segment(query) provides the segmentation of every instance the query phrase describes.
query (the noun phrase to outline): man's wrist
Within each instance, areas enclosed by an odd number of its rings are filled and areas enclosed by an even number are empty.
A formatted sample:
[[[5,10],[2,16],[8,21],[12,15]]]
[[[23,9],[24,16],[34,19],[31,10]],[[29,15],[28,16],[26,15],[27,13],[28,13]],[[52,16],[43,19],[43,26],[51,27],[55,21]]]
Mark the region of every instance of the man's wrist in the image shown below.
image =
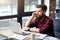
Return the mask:
[[[30,28],[27,30],[30,31]]]

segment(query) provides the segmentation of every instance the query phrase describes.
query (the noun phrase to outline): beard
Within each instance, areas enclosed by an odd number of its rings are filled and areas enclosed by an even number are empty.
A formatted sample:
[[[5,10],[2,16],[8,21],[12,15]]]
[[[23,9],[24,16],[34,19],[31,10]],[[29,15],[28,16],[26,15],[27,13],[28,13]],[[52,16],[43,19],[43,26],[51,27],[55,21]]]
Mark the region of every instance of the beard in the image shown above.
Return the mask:
[[[41,14],[37,14],[37,18],[42,18],[44,16],[42,15],[46,15],[42,13]]]
[[[45,16],[43,15],[38,15],[36,19],[39,20],[43,18]]]

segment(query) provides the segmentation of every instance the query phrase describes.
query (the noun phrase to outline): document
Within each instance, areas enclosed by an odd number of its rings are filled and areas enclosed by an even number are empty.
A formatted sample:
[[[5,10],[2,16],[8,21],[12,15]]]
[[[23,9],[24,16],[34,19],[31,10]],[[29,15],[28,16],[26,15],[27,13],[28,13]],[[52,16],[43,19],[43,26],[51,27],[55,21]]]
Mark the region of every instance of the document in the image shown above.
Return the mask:
[[[47,35],[48,34],[39,34],[41,35],[37,35],[36,38],[40,39],[44,39]]]
[[[10,38],[14,38],[19,40],[23,40],[27,38],[27,36],[23,36],[18,34],[14,34],[14,35],[8,37]]]

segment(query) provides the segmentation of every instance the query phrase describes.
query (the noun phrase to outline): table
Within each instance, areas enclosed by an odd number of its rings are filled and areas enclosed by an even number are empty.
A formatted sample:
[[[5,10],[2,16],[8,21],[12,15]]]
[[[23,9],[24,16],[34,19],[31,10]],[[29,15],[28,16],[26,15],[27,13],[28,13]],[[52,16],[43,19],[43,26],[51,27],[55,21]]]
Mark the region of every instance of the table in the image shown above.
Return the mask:
[[[23,32],[28,33],[36,34],[35,40],[60,40],[59,38],[53,37],[46,34],[42,34],[36,33],[25,31]],[[40,36],[39,37],[39,35],[40,35]],[[37,36],[38,36],[38,37],[37,38]]]
[[[13,38],[13,40],[20,40],[21,39],[21,36],[23,37],[29,38],[27,40],[60,40],[60,39],[51,36],[49,36],[45,34],[35,33],[34,32],[22,31],[22,33],[25,33],[26,35],[24,35],[22,34],[22,35],[18,34],[17,36],[15,35],[14,36],[16,36],[16,37]],[[0,40],[4,40],[7,39],[7,38],[4,38],[4,37],[0,37]],[[8,32],[9,30],[6,31],[6,30],[3,30],[5,31]],[[8,40],[10,40],[10,38],[8,38]],[[11,33],[11,32],[10,32]],[[33,36],[32,36],[33,35]],[[13,36],[12,36],[13,37]],[[18,37],[19,36],[19,37]],[[16,37],[17,37],[17,38]]]

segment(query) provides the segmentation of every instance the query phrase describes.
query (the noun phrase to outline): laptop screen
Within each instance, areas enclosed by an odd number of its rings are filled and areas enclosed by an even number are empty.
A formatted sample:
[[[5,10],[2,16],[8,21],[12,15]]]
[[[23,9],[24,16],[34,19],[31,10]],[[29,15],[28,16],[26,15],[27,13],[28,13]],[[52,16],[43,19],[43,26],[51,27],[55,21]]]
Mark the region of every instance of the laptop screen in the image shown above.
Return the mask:
[[[21,27],[20,23],[19,23],[15,21],[10,21],[12,31],[17,33],[21,33]]]

